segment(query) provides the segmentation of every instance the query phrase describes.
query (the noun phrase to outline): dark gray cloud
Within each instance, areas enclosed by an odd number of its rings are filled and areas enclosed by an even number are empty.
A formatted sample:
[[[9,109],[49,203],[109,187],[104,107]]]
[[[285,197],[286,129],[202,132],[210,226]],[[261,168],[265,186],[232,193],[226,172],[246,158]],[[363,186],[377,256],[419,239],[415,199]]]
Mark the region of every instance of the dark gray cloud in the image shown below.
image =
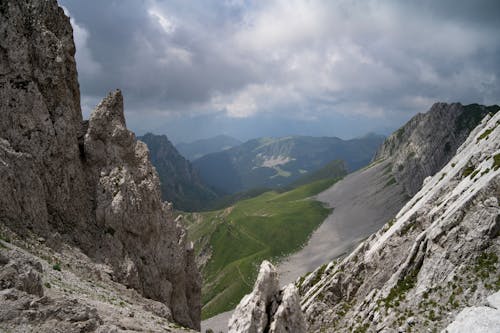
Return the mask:
[[[260,1],[230,0],[223,1],[147,0],[95,1],[59,0],[71,15],[77,46],[77,57],[84,109],[89,109],[109,90],[119,87],[124,90],[129,126],[139,131],[154,130],[169,133],[185,132],[194,137],[215,134],[218,128],[227,133],[232,126],[247,136],[260,135],[264,127],[270,134],[291,131],[300,132],[300,123],[308,134],[337,135],[351,125],[350,132],[341,136],[359,135],[364,131],[395,127],[418,111],[426,111],[434,101],[498,103],[500,98],[500,20],[496,17],[500,10],[500,1],[431,1],[290,0]],[[174,138],[189,139],[185,135],[173,134]]]

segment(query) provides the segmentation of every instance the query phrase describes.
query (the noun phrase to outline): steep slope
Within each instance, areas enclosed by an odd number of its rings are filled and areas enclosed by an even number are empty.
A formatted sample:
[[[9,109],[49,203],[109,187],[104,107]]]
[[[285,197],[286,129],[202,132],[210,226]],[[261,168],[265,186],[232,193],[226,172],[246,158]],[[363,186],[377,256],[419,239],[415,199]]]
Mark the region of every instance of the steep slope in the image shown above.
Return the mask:
[[[348,140],[343,140],[333,137],[303,137],[299,136],[278,138],[264,138],[251,140],[239,146],[220,152],[207,155],[193,162],[194,167],[199,171],[202,178],[206,183],[223,193],[229,194],[253,188],[261,187],[274,188],[287,186],[307,173],[314,172],[333,160],[343,160],[349,171],[355,170],[369,163],[378,147],[384,141],[382,136],[371,135],[363,138]]]
[[[391,158],[393,164],[391,170],[396,180],[403,185],[407,194],[411,196],[418,192],[425,177],[432,175],[443,167],[456,152],[457,148],[461,145],[472,129],[474,129],[487,114],[497,112],[500,107],[496,105],[488,106],[473,104],[465,106],[459,103],[435,103],[428,112],[415,116],[406,124],[387,139],[377,153],[374,160]]]
[[[185,211],[196,211],[202,209],[208,202],[212,201],[217,197],[215,193],[204,184],[197,173],[193,168],[190,162],[183,157],[179,153],[165,135],[156,135],[149,133],[137,138],[148,146],[151,157],[151,162],[155,167],[158,173],[160,179],[162,196],[164,200],[168,201],[173,203],[175,208]]]
[[[377,153],[375,160],[370,166],[349,175],[326,191],[318,195],[318,199],[333,208],[333,212],[313,234],[307,245],[297,253],[286,259],[278,268],[284,282],[288,282],[312,270],[319,265],[351,251],[362,240],[369,236],[394,217],[397,213],[411,197],[408,193],[407,184],[412,184],[410,188],[419,190],[425,177],[434,175],[441,167],[451,159],[456,148],[465,140],[473,125],[478,123],[487,112],[495,110],[494,106],[488,107],[475,104],[464,107],[457,103],[450,104],[435,103],[427,113],[417,115],[387,139]],[[450,149],[441,149],[448,141]]]
[[[498,260],[500,253],[500,209],[498,201],[500,193],[500,114],[496,114],[493,118],[487,117],[471,134],[452,159],[439,173],[425,181],[423,187],[387,225],[360,245],[346,258],[321,267],[298,282],[302,296],[302,307],[309,325],[309,331],[339,332],[360,331],[423,331],[443,328],[451,322],[460,309],[466,306],[483,304],[487,296],[500,289],[500,268]]]
[[[147,297],[162,302],[171,311],[173,320],[193,328],[199,327],[200,313],[200,276],[194,264],[193,251],[187,242],[185,230],[173,220],[170,209],[161,199],[158,175],[149,161],[149,153],[145,144],[136,140],[134,134],[127,130],[123,110],[123,100],[120,91],[115,91],[103,100],[92,114],[89,121],[82,121],[79,91],[74,55],[75,49],[70,22],[55,0],[9,1],[0,2],[0,140],[0,223],[22,239],[43,238],[47,245],[56,250],[66,243],[79,248],[93,260],[108,267],[113,280],[137,291]]]
[[[234,138],[226,135],[220,135],[210,138],[197,140],[189,143],[180,143],[176,145],[177,150],[185,157],[191,161],[193,161],[205,155],[212,153],[223,151],[236,146],[237,146],[243,143],[239,140]]]

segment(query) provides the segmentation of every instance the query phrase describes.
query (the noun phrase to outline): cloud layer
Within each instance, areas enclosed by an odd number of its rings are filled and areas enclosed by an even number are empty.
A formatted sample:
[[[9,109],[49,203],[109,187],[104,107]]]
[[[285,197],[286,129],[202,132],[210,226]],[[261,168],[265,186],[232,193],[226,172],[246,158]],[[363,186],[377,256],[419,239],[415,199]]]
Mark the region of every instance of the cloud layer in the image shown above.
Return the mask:
[[[240,123],[247,118],[252,125],[256,119],[293,119],[297,122],[324,125],[325,121],[339,122],[343,119],[358,119],[362,122],[395,127],[418,111],[426,111],[434,101],[498,103],[500,96],[500,22],[495,15],[500,12],[499,1],[379,1],[341,0],[335,1],[303,0],[247,1],[243,0],[171,1],[149,0],[96,1],[60,0],[71,16],[74,29],[83,108],[88,110],[109,90],[119,87],[124,90],[131,127],[139,130],[160,129],[158,124],[183,123],[186,131],[190,122],[178,119],[225,119],[220,123]],[[353,128],[352,135],[361,134],[360,130]]]

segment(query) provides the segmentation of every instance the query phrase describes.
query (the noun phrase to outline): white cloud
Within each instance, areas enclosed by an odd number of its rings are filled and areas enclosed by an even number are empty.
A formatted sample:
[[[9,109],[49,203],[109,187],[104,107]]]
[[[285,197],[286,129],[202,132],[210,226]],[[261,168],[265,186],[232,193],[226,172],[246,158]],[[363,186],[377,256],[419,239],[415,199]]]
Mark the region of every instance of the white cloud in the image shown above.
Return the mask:
[[[165,33],[170,35],[173,34],[176,28],[175,24],[157,9],[152,8],[148,10],[148,14],[156,21],[163,30]]]

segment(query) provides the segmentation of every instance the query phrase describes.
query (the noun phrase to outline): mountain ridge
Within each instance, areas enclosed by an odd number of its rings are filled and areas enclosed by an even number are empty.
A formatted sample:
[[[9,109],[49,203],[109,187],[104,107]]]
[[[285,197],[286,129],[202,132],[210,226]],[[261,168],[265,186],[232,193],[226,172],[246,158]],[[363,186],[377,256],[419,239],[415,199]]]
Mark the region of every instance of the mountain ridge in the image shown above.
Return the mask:
[[[191,161],[193,161],[207,154],[222,151],[241,144],[242,141],[227,135],[223,134],[208,138],[196,140],[191,142],[181,142],[175,145],[176,149],[186,158]]]
[[[194,167],[199,171],[202,178],[208,184],[222,193],[229,194],[257,187],[277,188],[285,187],[308,172],[314,172],[333,160],[339,159],[344,161],[348,170],[352,171],[369,163],[379,145],[383,140],[381,136],[344,140],[334,137],[288,136],[289,137],[273,138],[269,137],[250,140],[238,146],[222,152],[209,154],[193,162]],[[224,170],[224,175],[220,174],[218,170]]]
[[[168,139],[167,135],[157,135],[150,133],[138,137],[138,139],[146,143],[149,149],[151,158],[151,162],[155,167],[160,177],[161,189],[163,199],[173,203],[176,209],[186,211],[195,211],[203,209],[209,203],[216,199],[217,195],[208,186],[204,184],[200,177],[189,161],[182,156]]]

